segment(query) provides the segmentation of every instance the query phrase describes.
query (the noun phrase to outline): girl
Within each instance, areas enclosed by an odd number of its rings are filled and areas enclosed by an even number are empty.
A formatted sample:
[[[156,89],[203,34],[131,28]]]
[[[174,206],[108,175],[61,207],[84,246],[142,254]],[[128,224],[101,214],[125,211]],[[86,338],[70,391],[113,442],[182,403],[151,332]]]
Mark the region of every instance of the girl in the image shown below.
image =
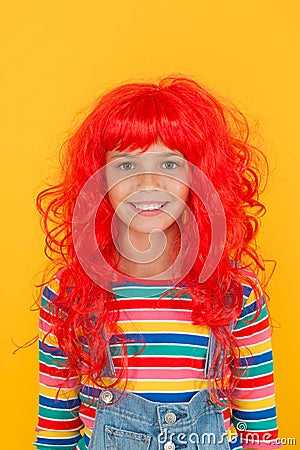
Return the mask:
[[[38,449],[140,450],[207,449],[276,448],[281,446],[278,439],[274,396],[272,355],[268,314],[262,288],[256,274],[263,267],[258,257],[254,241],[264,207],[258,200],[260,180],[259,165],[266,160],[248,141],[248,124],[240,113],[220,102],[193,80],[181,77],[171,77],[160,80],[158,84],[136,83],[121,86],[104,95],[65,146],[61,183],[38,194],[37,202],[46,234],[46,251],[56,267],[43,292],[40,311],[40,403],[36,445]]]

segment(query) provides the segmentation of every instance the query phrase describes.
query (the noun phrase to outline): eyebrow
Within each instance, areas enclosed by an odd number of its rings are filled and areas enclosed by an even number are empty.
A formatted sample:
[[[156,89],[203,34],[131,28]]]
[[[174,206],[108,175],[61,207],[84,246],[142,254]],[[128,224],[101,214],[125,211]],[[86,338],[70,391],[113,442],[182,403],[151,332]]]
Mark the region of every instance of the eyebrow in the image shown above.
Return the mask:
[[[126,153],[120,153],[111,157],[111,159],[126,157],[132,158],[137,157],[143,154],[143,153],[138,154]],[[184,158],[184,156],[183,155],[178,153],[175,151],[171,153],[155,153],[158,155],[162,157],[173,157],[175,156]]]
[[[110,158],[112,159],[124,157],[131,157],[136,156],[129,153],[119,153],[115,155]]]

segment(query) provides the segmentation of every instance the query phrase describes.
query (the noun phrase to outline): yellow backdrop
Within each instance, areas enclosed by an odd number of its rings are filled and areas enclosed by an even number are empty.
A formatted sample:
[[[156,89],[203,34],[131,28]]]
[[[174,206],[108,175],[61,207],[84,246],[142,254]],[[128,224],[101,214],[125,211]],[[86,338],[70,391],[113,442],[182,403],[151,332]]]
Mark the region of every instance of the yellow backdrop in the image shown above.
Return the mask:
[[[277,269],[269,287],[271,313],[276,325],[273,336],[280,435],[285,438],[296,437],[299,429],[298,396],[296,384],[299,371],[299,297],[297,288],[299,241],[299,114],[299,78],[300,6],[297,0],[208,1],[196,0],[104,0],[86,1],[56,0],[44,2],[36,0],[12,1],[2,7],[2,94],[2,163],[1,168],[2,252],[1,265],[2,285],[1,334],[3,355],[1,359],[2,386],[1,391],[2,447],[16,450],[32,448],[37,409],[37,350],[35,345],[13,355],[14,343],[20,344],[36,335],[38,314],[29,310],[34,300],[36,275],[44,266],[43,241],[33,200],[46,179],[55,172],[58,149],[72,123],[74,115],[105,90],[122,81],[148,79],[179,72],[195,77],[216,92],[230,98],[244,111],[256,119],[268,153],[272,172],[268,188],[264,196],[268,211],[259,240],[264,256],[278,260]]]

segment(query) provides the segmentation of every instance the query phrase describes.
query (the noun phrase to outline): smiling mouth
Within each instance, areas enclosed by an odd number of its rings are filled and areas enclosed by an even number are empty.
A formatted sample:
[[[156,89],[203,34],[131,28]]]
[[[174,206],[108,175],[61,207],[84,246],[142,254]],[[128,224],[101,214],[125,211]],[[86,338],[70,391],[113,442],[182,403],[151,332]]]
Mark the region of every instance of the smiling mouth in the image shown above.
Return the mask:
[[[130,202],[131,205],[135,208],[140,211],[154,211],[162,209],[168,202],[156,203],[134,203]]]

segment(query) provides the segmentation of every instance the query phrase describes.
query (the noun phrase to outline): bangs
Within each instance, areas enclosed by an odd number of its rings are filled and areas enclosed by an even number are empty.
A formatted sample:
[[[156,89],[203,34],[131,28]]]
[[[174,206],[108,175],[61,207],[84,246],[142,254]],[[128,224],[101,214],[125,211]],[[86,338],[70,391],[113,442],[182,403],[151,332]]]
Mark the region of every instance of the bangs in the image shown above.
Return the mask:
[[[152,145],[159,142],[173,150],[178,150],[188,158],[191,149],[203,144],[201,121],[195,119],[195,113],[194,108],[173,93],[165,89],[161,89],[154,85],[147,86],[139,85],[131,85],[118,89],[118,96],[110,99],[111,103],[108,113],[109,118],[102,129],[101,138],[102,147],[105,152],[113,150],[122,151],[146,150]],[[109,99],[104,98],[104,102]]]

